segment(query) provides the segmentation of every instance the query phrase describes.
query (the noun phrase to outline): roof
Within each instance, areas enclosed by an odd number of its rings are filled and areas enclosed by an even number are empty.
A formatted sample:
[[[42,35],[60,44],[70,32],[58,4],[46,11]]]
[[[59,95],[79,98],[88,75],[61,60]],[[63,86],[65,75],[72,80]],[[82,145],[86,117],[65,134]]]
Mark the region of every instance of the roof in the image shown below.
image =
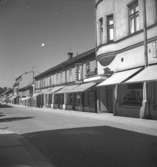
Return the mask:
[[[35,79],[38,79],[43,78],[47,75],[52,75],[50,74],[57,72],[55,71],[60,71],[64,68],[73,64],[73,63],[77,63],[77,62],[89,57],[89,56],[91,57],[92,55],[92,58],[95,57],[95,48],[93,49],[91,49],[78,55],[79,56],[76,56],[70,59],[68,59],[65,61],[45,71],[35,76]]]
[[[7,94],[14,92],[13,91],[13,89],[9,88],[7,90],[0,94],[1,96]]]

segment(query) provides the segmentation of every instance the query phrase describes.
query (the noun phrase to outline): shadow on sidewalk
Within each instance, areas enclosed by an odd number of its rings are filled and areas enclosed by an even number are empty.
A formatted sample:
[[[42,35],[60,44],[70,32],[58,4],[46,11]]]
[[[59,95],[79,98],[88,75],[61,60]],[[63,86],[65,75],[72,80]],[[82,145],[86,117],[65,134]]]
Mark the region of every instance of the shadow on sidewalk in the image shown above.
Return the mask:
[[[47,157],[50,159],[53,164],[57,167],[157,167],[157,161],[156,157],[157,153],[157,137],[119,129],[103,126],[98,127],[94,127],[80,128],[57,130],[47,131],[43,131],[34,133],[24,134],[24,137],[27,139]]]
[[[33,119],[35,117],[27,116],[25,117],[10,117],[0,118],[0,124],[1,122],[5,122],[18,121],[28,119]]]

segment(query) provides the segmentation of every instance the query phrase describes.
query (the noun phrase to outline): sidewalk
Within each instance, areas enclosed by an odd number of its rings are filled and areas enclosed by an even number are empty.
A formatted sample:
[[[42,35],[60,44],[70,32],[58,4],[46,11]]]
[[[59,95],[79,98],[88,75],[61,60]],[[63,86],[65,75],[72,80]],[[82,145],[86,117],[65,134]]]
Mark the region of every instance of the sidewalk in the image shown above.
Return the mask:
[[[34,111],[47,112],[65,115],[70,116],[83,117],[89,119],[93,119],[97,121],[103,121],[103,125],[122,129],[132,131],[146,134],[150,135],[157,136],[157,120],[152,120],[136,118],[123,117],[119,116],[115,116],[111,113],[93,113],[74,111],[68,110],[64,110],[48,108],[44,108],[28,107],[23,106],[19,105],[12,105],[10,106],[16,107],[20,107],[29,111]]]
[[[21,136],[20,136],[9,131],[4,129],[0,129],[0,166],[3,167],[52,167],[46,158],[38,151],[27,141]]]

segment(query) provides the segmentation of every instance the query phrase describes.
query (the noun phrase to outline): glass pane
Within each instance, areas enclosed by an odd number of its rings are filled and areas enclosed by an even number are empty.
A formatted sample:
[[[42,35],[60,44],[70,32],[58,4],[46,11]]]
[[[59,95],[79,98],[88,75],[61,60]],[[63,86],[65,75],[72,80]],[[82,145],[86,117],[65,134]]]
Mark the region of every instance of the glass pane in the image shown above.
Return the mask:
[[[130,33],[134,33],[135,32],[135,28],[134,19],[131,19],[130,22]]]
[[[128,13],[133,14],[134,14],[134,9],[132,8],[130,8],[130,12]]]
[[[138,10],[139,12],[139,8],[138,4],[135,8],[136,13]]]
[[[110,36],[109,40],[113,40],[114,38],[114,32],[113,28],[111,30],[110,28],[109,34],[109,38]]]
[[[136,29],[137,31],[140,30],[139,17],[138,15],[136,18]]]
[[[113,25],[113,18],[110,18],[109,21],[109,25]]]

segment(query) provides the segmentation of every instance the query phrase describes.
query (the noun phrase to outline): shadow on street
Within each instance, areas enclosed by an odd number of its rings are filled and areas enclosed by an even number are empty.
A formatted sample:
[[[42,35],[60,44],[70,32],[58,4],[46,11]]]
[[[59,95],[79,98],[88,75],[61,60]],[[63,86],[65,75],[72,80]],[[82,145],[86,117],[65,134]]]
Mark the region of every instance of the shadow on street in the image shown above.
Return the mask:
[[[27,119],[31,119],[35,117],[25,116],[27,117],[12,117],[0,118],[0,124],[1,122],[5,122],[18,121]]]
[[[6,115],[2,112],[0,112],[0,117],[2,117]]]
[[[24,134],[24,138],[25,137],[42,152],[45,156],[49,158],[52,163],[57,167],[157,167],[157,161],[156,157],[157,153],[157,137],[119,129],[103,126],[99,127],[78,128],[59,130],[47,131],[43,131],[34,133]]]
[[[0,108],[11,108],[13,107],[6,104],[1,104],[0,102]]]

